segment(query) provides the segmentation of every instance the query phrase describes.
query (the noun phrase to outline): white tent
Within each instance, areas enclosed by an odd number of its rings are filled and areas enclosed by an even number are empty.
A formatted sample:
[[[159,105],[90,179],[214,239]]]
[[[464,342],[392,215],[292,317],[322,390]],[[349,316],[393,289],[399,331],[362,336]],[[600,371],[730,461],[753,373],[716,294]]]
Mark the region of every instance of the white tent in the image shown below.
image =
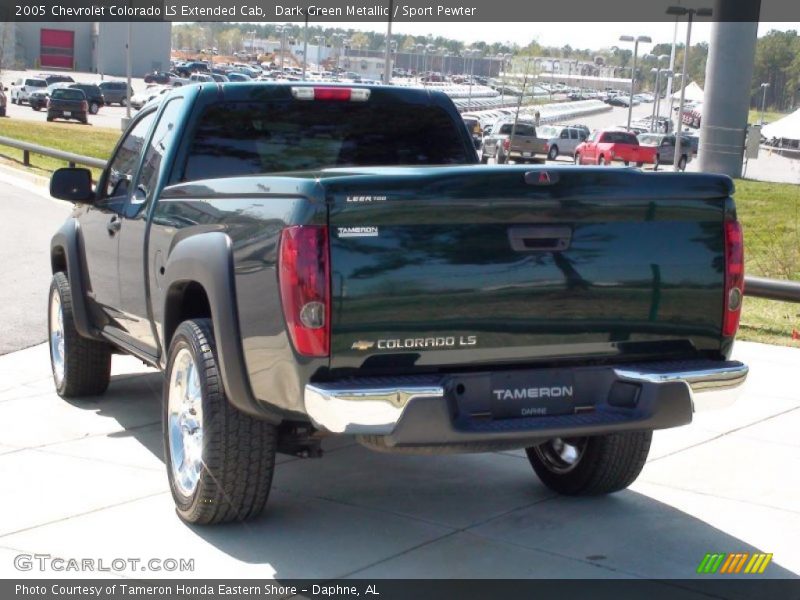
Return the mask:
[[[794,112],[776,121],[765,126],[760,134],[768,139],[775,138],[780,138],[796,140],[800,140],[800,108]]]
[[[704,98],[704,92],[702,88],[695,82],[691,82],[686,86],[685,99],[686,101],[702,102]],[[680,100],[681,90],[679,90],[672,95],[675,100]]]

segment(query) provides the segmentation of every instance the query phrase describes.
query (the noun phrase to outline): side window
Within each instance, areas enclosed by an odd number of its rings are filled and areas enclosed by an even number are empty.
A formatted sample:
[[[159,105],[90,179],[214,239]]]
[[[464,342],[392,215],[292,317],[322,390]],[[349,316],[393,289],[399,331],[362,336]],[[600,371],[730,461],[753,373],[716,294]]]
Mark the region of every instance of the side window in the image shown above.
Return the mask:
[[[127,197],[132,177],[137,165],[147,135],[156,113],[150,113],[139,121],[123,140],[107,169],[100,187],[97,204],[121,213]]]
[[[130,196],[129,205],[126,209],[126,216],[132,218],[143,212],[143,208],[151,202],[154,190],[157,184],[164,155],[177,128],[176,124],[181,115],[183,98],[174,98],[167,103],[156,126],[149,145],[145,153],[140,173],[138,178],[137,193]]]
[[[569,139],[570,137],[570,130],[566,129],[564,129],[561,131],[560,138],[563,139]]]

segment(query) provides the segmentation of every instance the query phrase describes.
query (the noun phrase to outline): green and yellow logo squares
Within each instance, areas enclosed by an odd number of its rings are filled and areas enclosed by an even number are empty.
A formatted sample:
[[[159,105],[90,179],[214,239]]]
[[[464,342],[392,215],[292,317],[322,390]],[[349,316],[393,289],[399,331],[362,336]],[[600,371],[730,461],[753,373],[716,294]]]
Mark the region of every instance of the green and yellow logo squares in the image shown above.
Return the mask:
[[[707,553],[697,567],[697,574],[759,574],[763,573],[772,559],[773,553]]]

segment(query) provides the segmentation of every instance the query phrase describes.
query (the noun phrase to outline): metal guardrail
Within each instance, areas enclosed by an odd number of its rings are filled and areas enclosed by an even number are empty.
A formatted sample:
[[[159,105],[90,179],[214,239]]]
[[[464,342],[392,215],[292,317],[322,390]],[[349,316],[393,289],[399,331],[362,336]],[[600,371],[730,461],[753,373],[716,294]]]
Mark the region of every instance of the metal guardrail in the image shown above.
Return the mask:
[[[774,300],[800,303],[800,282],[770,279],[750,276],[745,278],[745,295]],[[30,166],[30,154],[34,153],[65,161],[72,167],[78,164],[101,169],[105,168],[107,162],[97,158],[80,155],[6,137],[0,136],[0,145],[9,146],[23,151],[23,161],[26,166]]]
[[[783,280],[777,280],[758,277],[745,277],[745,295],[773,300],[800,303],[800,282]]]
[[[72,167],[78,164],[84,165],[90,167],[102,169],[106,167],[106,161],[101,159],[80,155],[10,138],[0,136],[0,145],[9,146],[23,151],[23,164],[30,167],[30,153],[46,156],[65,161]]]

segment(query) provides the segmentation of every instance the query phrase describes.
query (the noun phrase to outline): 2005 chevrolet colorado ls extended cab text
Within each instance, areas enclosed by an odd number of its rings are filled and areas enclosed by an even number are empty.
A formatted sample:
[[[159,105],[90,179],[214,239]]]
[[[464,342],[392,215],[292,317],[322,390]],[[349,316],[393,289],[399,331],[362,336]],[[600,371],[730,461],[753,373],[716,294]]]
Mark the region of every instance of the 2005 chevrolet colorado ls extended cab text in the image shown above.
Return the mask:
[[[729,358],[738,324],[743,282],[742,239],[728,177],[589,167],[480,166],[470,136],[445,94],[411,89],[246,83],[182,86],[139,113],[121,139],[95,188],[86,169],[59,169],[51,180],[51,195],[76,203],[73,214],[52,239],[49,332],[52,368],[58,393],[65,397],[98,395],[109,386],[111,353],[131,354],[164,371],[163,410],[165,458],[170,486],[179,515],[188,522],[213,523],[254,517],[266,504],[277,452],[318,456],[321,437],[350,434],[367,447],[387,452],[474,452],[523,447],[543,484],[563,494],[603,494],[626,488],[640,474],[654,430],[687,424],[701,405],[730,403],[747,374],[746,366]]]

